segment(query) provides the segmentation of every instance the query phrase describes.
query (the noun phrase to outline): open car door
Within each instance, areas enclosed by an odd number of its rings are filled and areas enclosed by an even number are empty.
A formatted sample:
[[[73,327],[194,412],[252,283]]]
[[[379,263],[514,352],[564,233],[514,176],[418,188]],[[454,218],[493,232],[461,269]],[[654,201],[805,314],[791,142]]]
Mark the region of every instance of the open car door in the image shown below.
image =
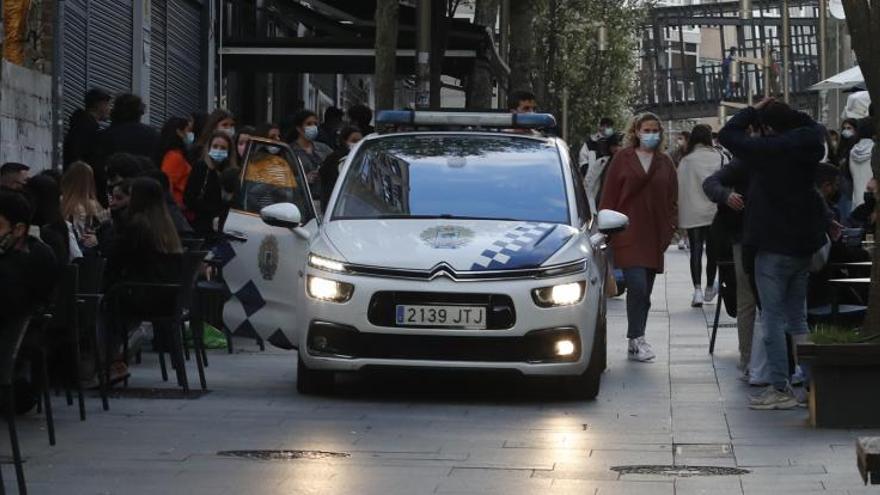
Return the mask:
[[[301,277],[309,247],[309,239],[318,232],[318,220],[301,164],[286,144],[255,138],[250,141],[242,169],[239,191],[223,227],[231,258],[224,266],[223,273],[231,295],[224,308],[224,324],[237,335],[257,335],[277,347],[289,349],[297,346],[297,310],[304,295],[304,284]],[[270,226],[262,220],[260,213],[263,208],[277,203],[291,203],[299,209],[301,220],[298,227],[292,228]]]

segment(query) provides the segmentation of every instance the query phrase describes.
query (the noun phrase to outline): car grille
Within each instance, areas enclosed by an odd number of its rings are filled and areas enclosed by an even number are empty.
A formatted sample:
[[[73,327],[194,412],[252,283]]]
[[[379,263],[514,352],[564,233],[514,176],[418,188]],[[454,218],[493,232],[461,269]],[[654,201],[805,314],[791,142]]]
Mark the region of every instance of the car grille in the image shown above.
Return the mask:
[[[397,304],[424,305],[454,305],[481,306],[487,308],[487,329],[494,330],[500,330],[512,328],[516,321],[516,311],[512,300],[508,295],[492,294],[469,294],[453,293],[419,292],[383,291],[374,294],[370,302],[368,313],[368,319],[373,325],[391,327],[398,326],[395,321],[395,312]]]

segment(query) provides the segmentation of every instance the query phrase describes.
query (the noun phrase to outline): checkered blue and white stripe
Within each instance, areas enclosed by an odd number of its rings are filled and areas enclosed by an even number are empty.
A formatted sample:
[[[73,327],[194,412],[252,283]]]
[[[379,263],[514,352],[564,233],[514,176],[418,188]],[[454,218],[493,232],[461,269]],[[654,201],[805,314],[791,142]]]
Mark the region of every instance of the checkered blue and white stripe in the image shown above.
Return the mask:
[[[485,270],[509,268],[534,259],[534,254],[531,249],[555,229],[556,224],[540,223],[528,223],[519,225],[505,234],[503,238],[494,242],[490,248],[484,250],[472,266],[471,270]]]

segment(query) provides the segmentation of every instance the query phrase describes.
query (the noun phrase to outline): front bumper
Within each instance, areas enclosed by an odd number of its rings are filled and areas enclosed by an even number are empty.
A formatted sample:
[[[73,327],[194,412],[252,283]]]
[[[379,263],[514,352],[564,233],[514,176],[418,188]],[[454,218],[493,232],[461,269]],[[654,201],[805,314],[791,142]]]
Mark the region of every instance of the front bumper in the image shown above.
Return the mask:
[[[309,368],[321,370],[355,371],[368,367],[491,369],[515,371],[525,375],[578,375],[586,369],[592,348],[602,287],[585,272],[556,278],[469,282],[452,281],[444,278],[427,281],[333,274],[310,270],[311,274],[353,284],[355,289],[351,300],[343,304],[330,303],[307,298],[299,327],[301,331],[298,337],[301,358]],[[375,311],[370,312],[373,295],[390,289],[406,293],[493,294],[509,298],[515,309],[515,321],[500,328],[482,330],[398,327],[388,324],[376,324]],[[586,294],[580,303],[566,307],[540,308],[532,301],[532,289],[586,279]],[[566,356],[556,356],[556,345],[559,340],[567,340],[573,343],[575,352]]]

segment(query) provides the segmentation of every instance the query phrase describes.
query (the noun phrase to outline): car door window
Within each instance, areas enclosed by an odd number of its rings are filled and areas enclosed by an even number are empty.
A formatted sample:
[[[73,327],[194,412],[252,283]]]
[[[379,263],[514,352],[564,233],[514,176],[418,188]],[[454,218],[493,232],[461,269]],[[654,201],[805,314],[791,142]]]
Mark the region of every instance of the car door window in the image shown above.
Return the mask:
[[[297,160],[289,148],[272,143],[257,141],[251,141],[242,173],[241,188],[237,198],[237,209],[250,213],[259,214],[262,208],[276,203],[292,203],[299,207],[304,224],[316,216],[307,188],[307,184]]]

